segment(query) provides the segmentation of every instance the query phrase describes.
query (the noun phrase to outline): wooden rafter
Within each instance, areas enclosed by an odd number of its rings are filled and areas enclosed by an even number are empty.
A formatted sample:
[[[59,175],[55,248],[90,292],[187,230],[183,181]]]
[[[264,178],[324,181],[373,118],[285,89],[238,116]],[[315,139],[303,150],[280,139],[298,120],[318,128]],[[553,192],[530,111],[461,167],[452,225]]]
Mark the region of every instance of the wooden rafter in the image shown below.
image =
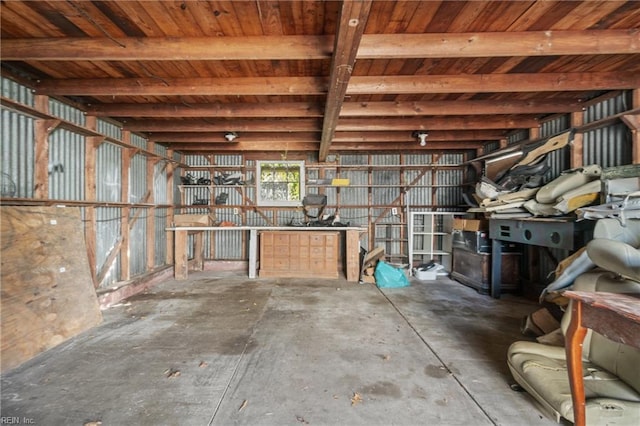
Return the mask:
[[[512,100],[504,101],[482,100],[447,101],[383,102],[343,102],[340,117],[414,116],[441,115],[525,114],[546,113],[565,113],[581,111],[584,107],[583,103],[570,99],[555,99],[551,100]],[[290,102],[271,104],[268,109],[262,104],[257,103],[251,104],[246,103],[228,104],[133,104],[121,103],[94,105],[85,109],[87,114],[102,117],[192,118],[201,117],[235,118],[304,117],[322,117],[324,112],[321,103]]]
[[[319,160],[324,162],[329,151],[333,135],[336,129],[341,108],[355,62],[360,40],[367,22],[371,6],[371,0],[361,0],[357,1],[343,1],[339,18],[337,32],[335,39],[325,110],[319,154]]]
[[[489,129],[515,129],[525,127],[529,128],[539,126],[538,120],[531,116],[518,116],[490,115],[488,116],[474,116],[466,117],[452,116],[444,117],[440,116],[415,118],[407,117],[380,118],[374,121],[362,118],[344,118],[336,125],[331,125],[332,131],[374,131],[397,130],[456,130]],[[260,120],[250,121],[238,119],[213,122],[178,120],[140,120],[124,125],[127,130],[138,132],[220,132],[220,137],[222,142],[222,132],[232,130],[239,132],[245,131],[286,133],[291,132],[311,132],[320,130],[321,124],[318,119]]]
[[[231,145],[243,142],[272,143],[287,143],[291,142],[302,143],[311,142],[315,143],[320,141],[320,132],[289,132],[285,133],[265,132],[252,132],[242,133],[238,139],[232,144],[225,140],[221,133],[205,132],[175,132],[155,132],[149,136],[154,142],[175,144],[177,146],[183,143],[213,143],[219,145]],[[387,131],[338,131],[334,134],[333,143],[360,142],[412,142],[416,139],[409,132]],[[498,140],[505,137],[505,131],[490,129],[488,130],[429,130],[429,141],[477,141]]]
[[[350,95],[371,94],[464,93],[568,91],[633,89],[640,86],[640,73],[630,72],[574,72],[570,73],[539,73],[440,75],[357,76],[351,78],[346,93]],[[155,96],[188,95],[208,96],[223,95],[326,95],[328,84],[325,78],[313,77],[238,77],[234,78],[176,78],[159,80],[155,78],[91,79],[67,79],[63,80],[45,79],[36,85],[36,93],[45,95],[124,96]]]
[[[330,36],[270,35],[272,36],[205,37],[101,38],[59,38],[9,39],[3,40],[2,51],[3,61],[21,60],[90,61],[129,61],[221,60],[301,60],[330,58],[333,51],[334,38]],[[614,54],[636,54],[640,40],[640,30],[535,31],[509,32],[507,38],[503,32],[404,34],[368,34],[362,36],[356,59],[493,57],[567,55]]]

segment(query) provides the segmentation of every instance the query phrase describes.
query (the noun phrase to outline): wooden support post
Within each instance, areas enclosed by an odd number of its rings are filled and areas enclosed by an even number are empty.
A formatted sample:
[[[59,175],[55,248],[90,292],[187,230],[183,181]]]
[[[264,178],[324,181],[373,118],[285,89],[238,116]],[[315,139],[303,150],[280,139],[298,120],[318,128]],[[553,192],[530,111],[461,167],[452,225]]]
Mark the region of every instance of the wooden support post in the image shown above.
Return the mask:
[[[148,271],[153,270],[155,263],[155,222],[156,208],[152,207],[147,209],[146,220],[146,270]],[[146,173],[147,193],[149,194],[147,202],[155,205],[154,181],[156,165],[158,164],[157,159],[147,158],[146,161]],[[147,142],[147,150],[154,152],[154,142]]]
[[[195,245],[194,250],[194,269],[201,271],[204,269],[204,255],[203,232],[199,231],[194,234]]]
[[[175,280],[183,280],[188,278],[188,255],[187,251],[188,231],[184,230],[177,230],[173,232],[175,241],[174,276]]]
[[[360,231],[356,230],[346,230],[346,237],[345,254],[346,260],[346,280],[352,282],[359,282],[360,250]]]
[[[87,137],[86,141],[85,156],[85,200],[95,202],[97,197],[96,190],[96,163],[97,147],[104,141],[104,137]],[[85,243],[87,247],[88,261],[95,289],[99,286],[96,255],[97,221],[96,208],[88,205],[85,209]],[[86,116],[86,127],[94,131],[97,127],[97,120],[96,116]]]
[[[529,129],[529,140],[536,140],[540,138],[540,133],[541,135],[540,128],[541,127],[534,127]]]
[[[583,145],[584,136],[583,133],[576,133],[570,146],[570,168],[575,168],[583,166],[584,162],[583,155],[584,150]],[[584,120],[584,116],[582,111],[571,113],[571,126],[575,128],[583,125]]]
[[[34,198],[39,199],[45,199],[49,198],[49,136],[58,125],[61,120],[35,120],[35,127],[34,143],[35,163],[34,178],[35,182],[34,193]]]
[[[123,207],[121,215],[121,228],[122,244],[120,252],[120,264],[121,268],[120,275],[121,280],[126,281],[130,279],[130,229],[129,225],[130,207]],[[121,202],[125,203],[129,203],[129,181],[132,152],[128,149],[122,149],[122,156],[121,185]],[[130,131],[123,131],[122,138],[125,142],[130,143]]]
[[[629,126],[631,130],[632,156],[632,164],[640,164],[640,115],[636,114],[634,115],[627,115],[623,116],[623,121]],[[632,104],[634,109],[640,108],[640,89],[636,89],[632,91]]]
[[[168,163],[166,168],[167,188],[167,193],[166,195],[168,203],[171,207],[168,208],[167,215],[167,221],[164,226],[168,227],[171,226],[174,219],[174,187],[173,180],[175,167],[173,163]],[[166,253],[165,264],[174,264],[174,232],[168,232],[166,239]],[[171,149],[167,151],[167,158],[173,158],[174,151]]]

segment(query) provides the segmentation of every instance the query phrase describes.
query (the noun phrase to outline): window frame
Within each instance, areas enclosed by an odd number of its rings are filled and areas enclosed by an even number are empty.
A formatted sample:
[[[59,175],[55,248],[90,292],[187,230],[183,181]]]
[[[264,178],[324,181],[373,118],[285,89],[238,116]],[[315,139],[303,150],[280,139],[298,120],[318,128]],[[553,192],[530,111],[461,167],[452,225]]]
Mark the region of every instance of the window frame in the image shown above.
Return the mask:
[[[256,163],[256,203],[258,206],[275,207],[297,207],[302,206],[302,201],[305,195],[305,182],[306,178],[305,171],[305,161],[299,160],[258,160]],[[299,169],[299,176],[298,180],[299,190],[299,199],[293,200],[276,200],[262,197],[262,191],[263,187],[262,174],[263,166],[272,164],[283,165],[292,165]],[[273,169],[273,167],[268,168]]]

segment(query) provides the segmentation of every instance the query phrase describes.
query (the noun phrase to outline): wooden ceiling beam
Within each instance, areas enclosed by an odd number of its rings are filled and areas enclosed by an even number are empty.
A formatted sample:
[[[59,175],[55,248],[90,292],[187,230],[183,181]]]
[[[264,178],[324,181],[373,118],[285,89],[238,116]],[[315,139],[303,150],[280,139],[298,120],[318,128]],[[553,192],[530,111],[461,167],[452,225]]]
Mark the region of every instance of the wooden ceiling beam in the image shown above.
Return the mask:
[[[358,142],[406,142],[417,140],[413,136],[410,131],[378,131],[374,132],[370,131],[337,131],[334,136],[333,143]],[[473,141],[487,141],[498,140],[505,137],[505,131],[490,129],[488,130],[430,130],[428,140],[430,141],[458,141],[462,140]]]
[[[366,142],[412,142],[417,140],[411,135],[412,131],[349,131],[343,132],[337,131],[331,143]],[[184,144],[197,143],[215,143],[230,144],[224,137],[223,132],[167,132],[159,133],[155,132],[148,135],[150,141],[160,143]],[[320,139],[320,132],[296,132],[286,133],[264,132],[242,132],[232,144],[240,142],[267,142],[271,143],[294,142],[307,142],[318,143]],[[505,137],[505,131],[497,130],[437,130],[429,132],[429,142],[436,141],[440,142],[449,141],[489,141],[498,140]]]
[[[363,37],[357,59],[427,58],[500,57],[613,54],[637,54],[640,47],[640,30],[604,30],[505,32],[455,33],[429,34],[371,34]]]
[[[225,138],[223,132],[155,132],[148,135],[150,141],[161,143],[175,143],[179,144],[186,143],[221,143],[230,144]],[[320,139],[320,130],[316,132],[295,132],[287,133],[265,132],[240,132],[237,139],[231,143],[246,142],[310,142],[319,143]]]
[[[394,118],[380,117],[374,120],[366,118],[342,118],[334,129],[341,132],[366,131],[372,132],[377,131],[402,130],[408,131],[419,130],[471,130],[494,129],[516,129],[537,127],[539,123],[537,119],[527,116],[518,117],[496,115],[492,116],[438,116],[417,118],[413,117],[398,117]],[[321,130],[321,124],[319,119],[259,120],[234,120],[213,122],[178,120],[139,120],[124,124],[124,130],[149,133],[160,132],[219,132],[221,137],[223,132],[231,131],[240,132],[312,132]]]
[[[124,129],[134,132],[223,132],[231,131],[240,132],[299,132],[320,131],[321,127],[320,119],[312,118],[310,119],[268,120],[242,120],[207,122],[202,121],[150,120],[140,120],[124,124]]]
[[[332,139],[335,132],[344,98],[355,62],[359,44],[367,22],[372,0],[356,1],[347,0],[342,2],[335,41],[324,116],[320,148],[318,157],[321,162],[325,161],[330,148]]]
[[[392,118],[380,117],[374,120],[361,118],[349,118],[341,119],[336,129],[338,131],[374,131],[397,130],[404,130],[408,131],[419,130],[431,131],[432,130],[469,130],[492,129],[517,129],[538,127],[539,123],[537,119],[529,117],[513,117],[493,115],[495,116],[476,116],[462,117],[458,116],[409,118]]]
[[[588,73],[527,73],[493,74],[449,75],[423,75],[411,76],[407,75],[389,76],[361,76],[353,77],[347,91],[347,95],[373,94],[457,93],[488,93],[563,91],[602,90],[629,89],[640,87],[640,73],[632,72],[602,72]]]
[[[581,111],[586,107],[582,102],[571,99],[554,99],[550,100],[517,100],[501,101],[487,100],[388,102],[343,102],[340,117],[406,116],[443,115],[474,115],[507,114],[566,113]],[[137,117],[160,118],[194,118],[205,117],[232,118],[243,117],[247,118],[290,117],[322,117],[325,111],[320,103],[284,102],[285,103],[259,104],[224,104],[220,103],[198,104],[142,104],[124,103],[92,105],[84,109],[87,114],[102,117]]]
[[[631,89],[640,87],[640,73],[630,72],[586,72],[582,73],[524,73],[502,74],[436,75],[364,76],[353,76],[345,93],[349,95],[374,94],[466,93],[569,91]],[[141,78],[111,79],[68,79],[60,80],[50,79],[44,80],[36,85],[36,94],[70,96],[160,96],[183,95],[213,96],[220,95],[310,95],[327,93],[327,79],[319,77],[247,77],[243,78],[196,78],[174,79]]]
[[[219,151],[224,152],[235,152],[260,151],[264,152],[273,151],[310,151],[314,152],[318,150],[319,142],[295,142],[273,143],[258,141],[253,142],[221,143],[191,143],[187,144],[165,143],[161,144],[167,147],[179,151],[205,151],[210,153]]]
[[[92,61],[167,61],[190,60],[285,60],[308,59],[329,59],[333,50],[333,36],[307,36],[290,35],[286,36],[199,37],[185,37],[181,38],[169,37],[93,38],[46,38],[2,40],[2,60],[40,60],[73,61],[83,60]]]
[[[406,116],[443,115],[478,115],[501,114],[530,114],[565,113],[581,111],[584,107],[581,102],[571,99],[553,99],[551,100],[511,100],[507,101],[495,100],[426,101],[374,102],[344,102],[342,108],[340,117]]]
[[[194,151],[210,153],[215,152],[282,152],[317,151],[319,143],[306,142],[294,143],[280,143],[280,144],[256,142],[241,142],[233,144],[201,143],[180,144],[170,143],[165,143],[164,146],[181,152]],[[332,144],[330,152],[345,151],[392,151],[427,150],[476,149],[482,146],[484,142],[478,141],[466,141],[447,142],[434,142],[428,143],[426,147],[422,147],[416,142],[388,142],[378,143],[374,142],[348,143],[336,143]]]
[[[237,77],[235,78],[134,78],[112,79],[67,79],[61,80],[51,79],[43,80],[36,85],[36,93],[50,95],[121,96],[162,96],[181,95],[204,96],[229,95],[233,96],[286,95],[325,95],[327,91],[327,77]]]
[[[211,117],[232,118],[243,117],[247,118],[290,117],[322,117],[324,112],[322,105],[318,103],[289,102],[273,103],[268,105],[255,103],[251,104],[247,103],[225,104],[219,103],[197,104],[139,104],[125,103],[92,105],[85,109],[86,114],[102,117],[138,117],[161,118],[188,118]]]
[[[27,61],[31,60],[54,61],[141,61],[210,60],[302,60],[330,58],[334,48],[334,36],[271,36],[213,37],[87,38],[72,38],[2,39],[2,61]],[[395,34],[367,34],[362,36],[356,59],[431,58],[495,57],[612,54],[636,54],[640,45],[640,30],[606,30],[501,32],[459,33]]]

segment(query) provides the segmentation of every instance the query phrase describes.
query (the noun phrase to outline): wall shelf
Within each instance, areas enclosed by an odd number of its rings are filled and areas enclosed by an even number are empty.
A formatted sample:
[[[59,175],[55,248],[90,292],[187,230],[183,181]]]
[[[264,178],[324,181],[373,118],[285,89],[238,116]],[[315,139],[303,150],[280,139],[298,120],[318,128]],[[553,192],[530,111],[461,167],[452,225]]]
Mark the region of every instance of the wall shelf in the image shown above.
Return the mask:
[[[446,271],[451,273],[452,263],[451,257],[452,251],[452,230],[453,218],[456,212],[409,212],[409,261],[411,269],[419,264],[427,263],[433,260],[443,265]]]

